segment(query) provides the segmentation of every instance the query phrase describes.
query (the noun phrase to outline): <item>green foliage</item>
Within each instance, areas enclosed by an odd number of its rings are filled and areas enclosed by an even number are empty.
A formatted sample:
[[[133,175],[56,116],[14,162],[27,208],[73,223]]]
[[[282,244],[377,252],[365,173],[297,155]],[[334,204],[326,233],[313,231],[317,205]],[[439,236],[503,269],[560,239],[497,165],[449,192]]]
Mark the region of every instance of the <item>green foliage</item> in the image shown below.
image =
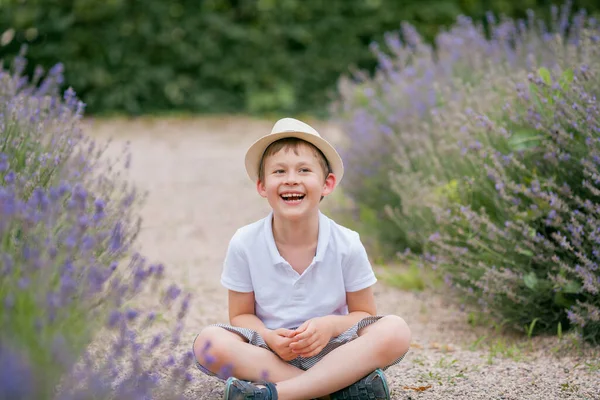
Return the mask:
[[[113,157],[105,152],[106,148],[83,135],[81,122],[83,107],[71,87],[60,96],[59,83],[64,80],[60,64],[45,74],[38,69],[32,82],[21,76],[27,62],[21,53],[8,71],[0,67],[0,373],[3,399],[64,399],[155,398],[168,399],[178,397],[192,378],[184,373],[191,365],[194,355],[190,352],[179,357],[174,347],[178,344],[191,298],[175,285],[163,286],[164,265],[149,264],[143,256],[135,251],[134,242],[140,226],[139,209],[143,196],[126,179],[130,156],[127,146],[120,156]],[[178,326],[162,333],[154,330],[150,343],[146,334],[165,313],[177,319]],[[143,293],[153,293],[141,302],[136,297]]]
[[[381,276],[386,283],[404,290],[417,291],[422,291],[426,288],[426,284],[422,275],[422,269],[419,269],[417,265],[412,264],[406,268],[401,268],[397,267],[394,271],[387,271]]]
[[[82,108],[71,89],[59,97],[58,82],[62,80],[59,67],[55,68],[40,82],[41,74],[32,82],[26,82],[20,74],[25,64],[24,58],[18,56],[11,70],[0,69],[0,202],[0,345],[13,345],[31,361],[39,375],[39,389],[51,391],[65,371],[82,352],[105,322],[105,317],[114,306],[110,289],[102,288],[114,263],[115,267],[127,254],[127,247],[135,237],[139,228],[136,216],[139,199],[124,180],[100,160],[101,148],[82,135],[80,122]],[[129,277],[119,272],[114,274],[127,281]],[[116,230],[118,225],[119,241],[111,236]]]
[[[578,70],[576,86],[572,68],[557,68],[553,71],[542,67],[529,77],[532,87],[511,106],[513,121],[527,131],[535,133],[535,144],[519,148],[514,157],[502,152],[503,146],[486,146],[467,155],[484,173],[473,177],[473,184],[463,185],[463,192],[468,194],[461,202],[452,205],[447,219],[440,218],[441,241],[432,244],[432,250],[443,258],[444,271],[450,274],[458,290],[465,293],[470,300],[483,306],[498,318],[505,319],[509,325],[526,333],[530,337],[533,333],[546,332],[562,334],[563,327],[576,327],[585,339],[594,342],[598,342],[598,276],[596,264],[597,244],[589,235],[599,223],[589,205],[596,203],[598,180],[590,181],[591,177],[597,176],[597,165],[589,161],[597,158],[597,115],[593,88],[597,72],[582,74],[585,68]],[[495,134],[501,130],[500,126],[494,126],[489,130]],[[491,184],[495,187],[493,191],[482,191]],[[481,199],[477,205],[471,201],[475,198]],[[589,103],[578,100],[590,98]]]
[[[409,25],[403,27],[412,39],[406,44],[391,36],[386,37],[386,50],[376,47],[380,69],[375,77],[358,77],[359,82],[344,81],[338,112],[351,138],[344,155],[351,171],[346,183],[359,211],[364,205],[379,212],[376,217],[364,221],[378,228],[383,239],[392,237],[379,219],[386,216],[395,223],[396,235],[404,240],[396,245],[396,254],[409,261],[418,258],[441,272],[464,303],[469,303],[496,320],[531,337],[542,332],[557,333],[574,327],[587,341],[599,341],[599,285],[597,228],[600,224],[597,216],[599,151],[598,146],[598,25],[581,14],[570,15],[565,7],[550,29],[538,28],[533,18],[528,25],[509,20],[489,25],[492,40],[482,35],[482,27],[465,18],[436,38],[437,49],[429,47]]]
[[[60,61],[66,66],[66,79],[88,106],[88,114],[119,112],[137,114],[161,111],[276,113],[308,112],[324,116],[328,102],[335,96],[337,78],[352,68],[374,71],[377,62],[367,47],[371,42],[381,40],[385,32],[397,30],[402,20],[412,23],[429,42],[433,39],[441,27],[448,27],[461,12],[482,20],[486,11],[523,16],[527,7],[547,6],[546,1],[529,0],[516,3],[508,0],[440,0],[399,2],[395,0],[334,0],[330,1],[274,0],[247,1],[213,0],[198,1],[184,0],[163,1],[81,0],[73,2],[4,0],[0,5],[1,57],[11,58],[23,43],[30,45],[29,58],[33,64],[48,67]],[[590,0],[575,2],[593,9],[598,6]]]

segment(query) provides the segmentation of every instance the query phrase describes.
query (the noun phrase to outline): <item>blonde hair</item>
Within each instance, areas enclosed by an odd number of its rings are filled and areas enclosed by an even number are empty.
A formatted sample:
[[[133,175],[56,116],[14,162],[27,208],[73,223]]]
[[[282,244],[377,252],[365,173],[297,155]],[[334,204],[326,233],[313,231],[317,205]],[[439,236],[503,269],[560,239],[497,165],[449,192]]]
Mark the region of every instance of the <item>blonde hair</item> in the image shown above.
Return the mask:
[[[293,150],[296,155],[298,155],[298,148],[303,145],[307,146],[312,149],[314,154],[318,161],[323,171],[325,179],[331,173],[331,169],[327,160],[323,153],[314,145],[304,140],[293,137],[280,139],[270,144],[265,150],[261,158],[259,166],[259,180],[264,182],[264,166],[266,158],[275,154],[282,150]]]

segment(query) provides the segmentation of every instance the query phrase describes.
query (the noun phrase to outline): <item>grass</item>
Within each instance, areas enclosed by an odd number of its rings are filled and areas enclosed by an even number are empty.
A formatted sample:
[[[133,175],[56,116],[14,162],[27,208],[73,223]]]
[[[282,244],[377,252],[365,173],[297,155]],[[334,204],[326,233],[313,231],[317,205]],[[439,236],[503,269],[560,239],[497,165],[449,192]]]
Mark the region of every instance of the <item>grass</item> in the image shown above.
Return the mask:
[[[599,360],[598,358],[594,361],[585,362],[584,364],[587,368],[590,373],[597,372],[599,372],[600,370],[600,358]]]
[[[565,382],[560,385],[562,391],[566,393],[577,393],[579,390],[579,386],[575,384],[569,382]]]
[[[387,284],[403,290],[412,291],[423,291],[426,287],[426,283],[418,267],[414,265],[412,265],[402,268],[402,267],[397,271],[390,271],[390,269],[386,268],[384,273],[379,276]]]
[[[376,275],[386,284],[402,290],[420,292],[432,289],[438,289],[443,285],[443,281],[434,271],[421,267],[415,263],[411,263],[407,265],[399,264],[391,264],[376,266]]]
[[[600,349],[588,346],[573,332],[562,334],[560,338],[552,336],[538,336],[534,337],[530,335],[520,336],[504,331],[501,324],[495,324],[492,329],[485,325],[487,333],[481,335],[467,346],[467,350],[474,351],[482,350],[487,352],[487,362],[490,366],[500,359],[511,359],[518,362],[531,360],[541,353],[550,354],[559,359],[564,356],[578,356],[584,359],[575,366],[584,368],[590,373],[600,372]]]
[[[421,374],[421,380],[425,382],[432,382],[440,385],[447,384],[454,385],[458,379],[467,377],[465,374],[469,368],[459,366],[457,359],[444,356],[442,356],[432,367],[430,371]],[[420,365],[424,365],[422,359]]]
[[[485,317],[477,316],[470,312],[468,319],[468,323],[474,328],[480,325],[487,327],[488,333],[480,336],[468,346],[469,351],[487,350],[487,364],[492,365],[496,359],[501,358],[511,359],[515,361],[523,361],[528,355],[534,351],[534,346],[531,337],[524,338],[511,335],[503,331],[503,324],[496,323],[487,321],[488,325],[484,325]],[[488,329],[491,325],[492,329]]]
[[[521,343],[512,343],[508,340],[504,338],[497,338],[490,343],[488,357],[487,361],[490,365],[494,363],[494,359],[501,357],[511,359],[515,361],[521,361],[525,359],[525,354]]]

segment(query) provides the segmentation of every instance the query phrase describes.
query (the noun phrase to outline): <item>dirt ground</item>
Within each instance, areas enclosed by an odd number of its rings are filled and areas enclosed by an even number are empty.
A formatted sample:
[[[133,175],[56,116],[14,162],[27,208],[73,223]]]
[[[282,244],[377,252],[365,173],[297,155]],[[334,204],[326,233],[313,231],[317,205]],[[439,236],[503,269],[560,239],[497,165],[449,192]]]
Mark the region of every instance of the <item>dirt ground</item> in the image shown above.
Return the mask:
[[[89,121],[87,130],[92,137],[102,140],[112,137],[114,141],[111,150],[117,152],[123,142],[130,141],[133,155],[130,177],[140,189],[148,191],[149,197],[142,212],[143,222],[138,244],[142,253],[150,260],[163,262],[167,268],[169,278],[194,294],[183,338],[182,351],[188,347],[199,330],[207,324],[227,321],[226,291],[219,283],[221,266],[229,240],[237,228],[261,218],[268,212],[268,204],[257,194],[244,169],[243,159],[246,148],[257,138],[270,131],[273,122],[242,117],[205,117],[189,119],[121,119]],[[466,315],[439,295],[407,292],[387,286],[380,281],[375,288],[379,312],[400,315],[407,321],[413,332],[413,345],[405,360],[387,372],[393,399],[547,399],[562,398],[600,399],[600,364],[596,351],[560,351],[570,339],[536,338],[527,346],[512,345],[508,338],[490,339],[489,331],[471,327],[466,321]],[[194,375],[200,378],[188,392],[190,399],[222,399],[222,384],[215,379],[206,377],[194,370]],[[324,137],[336,143],[343,139],[343,133],[334,125],[321,122],[312,122]]]

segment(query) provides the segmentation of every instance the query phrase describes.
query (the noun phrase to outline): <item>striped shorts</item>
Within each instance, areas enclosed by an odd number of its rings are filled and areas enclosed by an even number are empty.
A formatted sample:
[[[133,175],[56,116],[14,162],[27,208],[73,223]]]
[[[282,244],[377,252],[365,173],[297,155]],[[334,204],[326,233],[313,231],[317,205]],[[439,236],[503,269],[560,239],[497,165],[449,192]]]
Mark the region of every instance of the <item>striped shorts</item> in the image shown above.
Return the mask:
[[[302,370],[307,370],[315,365],[329,353],[344,344],[358,338],[358,331],[363,328],[372,324],[384,316],[371,316],[362,319],[337,337],[332,338],[319,354],[308,358],[299,357],[286,362]],[[223,328],[231,332],[236,333],[246,339],[248,343],[263,348],[267,350],[272,351],[259,333],[251,329],[236,327],[226,324],[214,324],[209,326],[215,326]],[[196,365],[199,370],[208,375],[222,379],[218,375],[208,370],[196,361]],[[394,365],[400,363],[406,354],[404,354],[393,362],[381,369],[385,370]],[[193,350],[193,342],[192,344],[192,352]]]

